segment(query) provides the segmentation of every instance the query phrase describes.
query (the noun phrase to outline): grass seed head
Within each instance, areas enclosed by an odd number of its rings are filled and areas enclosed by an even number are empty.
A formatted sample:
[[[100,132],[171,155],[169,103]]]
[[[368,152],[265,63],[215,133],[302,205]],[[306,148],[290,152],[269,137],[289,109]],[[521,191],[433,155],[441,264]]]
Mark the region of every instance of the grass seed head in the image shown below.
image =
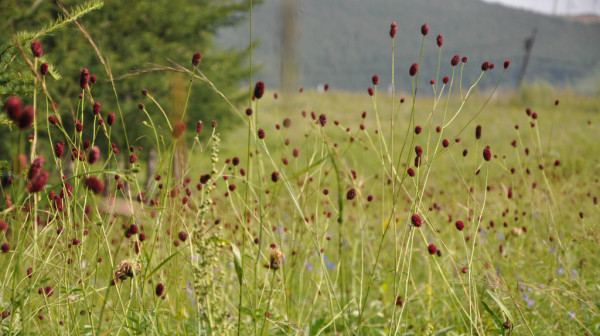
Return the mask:
[[[274,271],[278,270],[281,266],[282,261],[284,257],[284,255],[276,246],[271,248],[270,255],[270,263],[269,265],[270,269],[274,270]]]

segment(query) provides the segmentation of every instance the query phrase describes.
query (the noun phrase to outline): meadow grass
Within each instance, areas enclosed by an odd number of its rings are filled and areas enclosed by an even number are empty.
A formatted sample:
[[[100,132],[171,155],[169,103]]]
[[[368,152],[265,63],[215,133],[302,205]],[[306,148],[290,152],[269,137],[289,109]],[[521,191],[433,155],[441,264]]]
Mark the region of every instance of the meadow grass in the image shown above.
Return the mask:
[[[440,76],[432,86],[415,73],[398,75],[396,80],[411,80],[413,92],[381,93],[373,81],[372,91],[355,93],[336,91],[334,85],[325,92],[277,93],[251,84],[248,106],[230,106],[237,117],[222,140],[217,123],[186,121],[186,104],[176,120],[160,107],[160,99],[143,90],[138,111],[148,116],[145,124],[154,148],[138,148],[131,138],[126,149],[110,145],[114,122],[130,128],[120,115],[94,109],[93,86],[82,71],[80,100],[74,119],[93,125],[92,132],[63,129],[62,118],[41,75],[35,80],[33,141],[24,141],[33,129],[14,130],[15,175],[3,186],[2,233],[2,333],[7,334],[61,334],[352,335],[493,335],[598,334],[600,327],[598,273],[598,188],[596,148],[599,105],[597,98],[532,86],[519,91],[479,90],[482,81],[500,82],[504,69],[485,70],[476,83],[462,83],[461,67],[480,66],[467,62],[451,66],[440,45]],[[186,101],[196,85],[213,85],[203,74],[199,56],[192,57],[192,66],[171,65],[170,70],[183,73],[190,78]],[[46,129],[54,151],[42,153],[37,144],[38,129]],[[154,170],[136,160],[141,150],[158,152]],[[182,134],[199,133],[183,156],[180,148]],[[36,74],[39,59],[22,52]],[[106,148],[94,147],[99,136],[107,140]],[[443,72],[450,74],[447,83],[440,77]],[[61,156],[55,144],[63,141]]]

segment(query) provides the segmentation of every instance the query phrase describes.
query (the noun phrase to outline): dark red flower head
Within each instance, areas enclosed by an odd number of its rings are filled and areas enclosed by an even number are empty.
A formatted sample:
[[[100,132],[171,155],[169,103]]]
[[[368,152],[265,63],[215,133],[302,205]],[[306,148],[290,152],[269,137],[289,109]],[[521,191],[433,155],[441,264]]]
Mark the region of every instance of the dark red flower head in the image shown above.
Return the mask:
[[[370,87],[369,86],[368,91],[369,96],[373,96],[374,95],[374,91],[372,87]]]
[[[459,62],[460,60],[460,56],[457,54],[453,56],[450,63],[451,63],[452,66],[456,66]]]
[[[205,184],[209,181],[211,176],[208,174],[203,174],[200,178],[200,182],[203,184]]]
[[[421,147],[419,146],[415,146],[415,152],[418,157],[420,157],[421,156],[423,151]]]
[[[413,63],[410,67],[409,72],[409,74],[411,77],[416,75],[418,71],[418,65],[417,63]]]
[[[353,200],[356,196],[356,190],[354,188],[350,188],[352,189],[348,190],[346,196],[347,200]]]
[[[33,55],[38,58],[42,56],[43,54],[42,46],[40,41],[36,40],[31,42],[31,50]]]
[[[49,66],[47,62],[45,62],[40,65],[40,72],[42,76],[44,76],[48,73],[49,69]]]
[[[162,283],[158,283],[160,284],[157,284],[155,291],[156,295],[160,297],[163,294],[165,287]]]
[[[481,125],[477,125],[475,134],[476,138],[476,139],[480,139],[481,137],[482,128]]]
[[[187,240],[188,236],[187,232],[183,231],[181,231],[178,233],[178,237],[180,241],[185,242]]]
[[[89,78],[90,74],[88,69],[84,69],[81,71],[80,78],[80,87],[85,90],[88,86]]]
[[[483,151],[483,157],[485,161],[490,161],[491,159],[491,152],[489,147],[486,147]]]
[[[257,133],[259,139],[264,139],[265,137],[265,131],[263,129],[259,129]]]
[[[4,107],[8,117],[12,120],[14,121],[18,121],[20,117],[22,112],[21,107],[22,109],[22,103],[20,98],[16,96],[10,96],[6,101]]]
[[[185,123],[184,123],[180,121],[180,122],[175,123],[173,127],[172,134],[173,138],[178,139],[182,136],[186,129],[186,127]]]
[[[258,99],[259,99],[263,96],[265,88],[265,86],[264,82],[260,81],[256,83],[254,93],[254,97]]]
[[[419,215],[417,214],[413,214],[411,217],[411,223],[416,227],[421,227],[422,225],[422,221]]]
[[[97,194],[101,193],[104,189],[104,184],[102,181],[95,177],[92,176],[90,177],[85,178],[84,183],[85,187],[94,193]]]
[[[100,156],[100,149],[98,146],[94,146],[90,151],[88,154],[88,162],[89,164],[93,164],[97,162]]]
[[[90,78],[90,83],[92,84],[96,84],[97,80],[97,77],[95,75],[91,75]]]
[[[377,85],[379,81],[379,79],[377,75],[373,75],[372,77],[372,81],[373,85]]]
[[[96,101],[93,106],[93,112],[96,116],[97,115],[99,114],[101,110],[101,106],[100,102]]]
[[[325,114],[321,114],[319,117],[319,124],[323,127],[325,126],[327,119]]]
[[[433,243],[428,246],[428,251],[430,255],[433,255],[437,253],[437,248]]]
[[[55,144],[54,148],[55,154],[57,158],[62,158],[64,151],[64,144],[60,142],[59,142]]]
[[[456,221],[455,225],[457,229],[457,230],[461,231],[464,230],[465,225],[464,224],[462,221],[458,220],[459,221]]]
[[[275,171],[275,172],[272,173],[271,178],[271,179],[273,182],[277,182],[279,179],[279,173]]]
[[[487,61],[486,61],[482,63],[481,68],[482,71],[487,71],[489,69],[490,65],[491,64]]]
[[[34,120],[34,116],[35,112],[32,106],[26,106],[22,111],[18,121],[18,125],[20,129],[25,129],[29,128],[32,124]]]
[[[390,29],[389,34],[392,39],[395,37],[397,30],[397,22],[395,21],[394,20],[390,26]]]
[[[37,177],[41,170],[42,170],[42,166],[44,165],[44,158],[43,156],[39,156],[34,159],[30,167],[29,165],[29,170],[27,173],[27,179],[31,181],[32,180]]]
[[[448,84],[449,82],[449,78],[448,76],[444,76],[442,81],[443,81],[444,84]]]
[[[199,63],[201,59],[201,54],[197,52],[193,54],[192,60],[192,64],[194,67],[198,66]]]
[[[462,63],[466,63],[468,59],[467,58],[465,55],[463,58],[462,56]]]
[[[417,135],[421,133],[422,131],[422,127],[418,125],[415,127],[415,134],[417,134]]]
[[[49,177],[49,173],[48,172],[44,170],[39,173],[32,181],[28,183],[27,190],[31,193],[39,192],[43,190],[46,184]]]
[[[508,60],[505,60],[503,66],[504,64],[504,69],[507,69],[508,68],[510,64],[510,60],[506,59]]]
[[[110,127],[111,126],[114,124],[115,120],[115,114],[112,112],[110,112],[107,116],[107,123]]]
[[[426,36],[428,34],[429,30],[429,28],[427,24],[423,24],[421,27],[421,32],[423,36]]]
[[[441,35],[437,35],[436,42],[438,47],[442,47],[443,43],[443,36]]]

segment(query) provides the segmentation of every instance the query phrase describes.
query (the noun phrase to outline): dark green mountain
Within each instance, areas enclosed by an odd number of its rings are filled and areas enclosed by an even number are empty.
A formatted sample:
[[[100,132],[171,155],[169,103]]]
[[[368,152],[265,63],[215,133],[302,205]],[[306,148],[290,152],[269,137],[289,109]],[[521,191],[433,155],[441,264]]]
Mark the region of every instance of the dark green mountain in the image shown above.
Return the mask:
[[[431,30],[426,38],[422,67],[422,85],[435,77],[438,53],[435,35],[442,34],[444,38],[441,76],[451,74],[450,59],[455,54],[468,57],[467,77],[478,77],[482,61],[491,61],[497,65],[495,74],[486,79],[484,85],[491,86],[505,58],[511,60],[511,66],[503,82],[504,87],[515,87],[523,60],[525,39],[537,28],[538,32],[525,78],[526,82],[545,81],[555,86],[570,87],[580,91],[596,92],[599,86],[600,68],[600,23],[596,21],[588,24],[570,18],[552,17],[473,0],[297,0],[297,52],[298,86],[313,87],[319,83],[329,83],[334,88],[349,90],[366,90],[374,73],[379,75],[382,89],[391,83],[391,40],[388,34],[390,23],[397,20],[398,30],[396,38],[396,87],[407,91],[410,87],[408,72],[409,65],[418,61],[422,37],[419,27],[426,22]],[[267,0],[254,11],[254,35],[261,43],[255,50],[255,62],[263,68],[254,77],[264,80],[271,89],[279,87],[280,54],[282,43],[281,0]],[[219,32],[219,43],[227,47],[240,48],[248,44],[248,21]]]

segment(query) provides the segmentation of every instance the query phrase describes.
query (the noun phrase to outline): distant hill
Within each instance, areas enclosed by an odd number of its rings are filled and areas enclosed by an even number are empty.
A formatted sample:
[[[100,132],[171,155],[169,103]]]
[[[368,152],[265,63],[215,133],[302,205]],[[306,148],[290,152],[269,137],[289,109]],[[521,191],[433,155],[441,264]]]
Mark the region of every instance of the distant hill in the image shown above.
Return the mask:
[[[524,41],[537,26],[538,32],[525,80],[531,82],[542,80],[557,86],[574,88],[579,91],[597,92],[599,88],[600,66],[600,22],[588,19],[583,21],[570,18],[552,17],[473,0],[297,0],[298,14],[298,36],[297,51],[299,86],[312,87],[320,83],[328,83],[334,88],[349,90],[367,90],[372,74],[378,74],[383,88],[390,84],[391,44],[388,34],[390,22],[398,21],[398,32],[396,38],[396,85],[398,89],[410,90],[410,82],[407,75],[410,64],[418,61],[421,41],[420,25],[427,22],[431,30],[426,39],[422,69],[423,84],[435,76],[437,60],[436,34],[442,34],[444,38],[441,77],[451,71],[449,62],[454,53],[469,57],[467,77],[479,76],[479,65],[484,61],[491,61],[500,67],[505,58],[511,59],[511,68],[502,84],[515,87],[524,54]],[[254,37],[261,42],[255,50],[255,62],[263,67],[255,78],[265,80],[269,87],[276,89],[279,85],[281,38],[281,0],[266,0],[254,10]],[[248,22],[242,22],[239,26],[220,31],[216,42],[225,47],[243,48],[248,45]],[[484,84],[491,85],[494,81],[490,79]]]

